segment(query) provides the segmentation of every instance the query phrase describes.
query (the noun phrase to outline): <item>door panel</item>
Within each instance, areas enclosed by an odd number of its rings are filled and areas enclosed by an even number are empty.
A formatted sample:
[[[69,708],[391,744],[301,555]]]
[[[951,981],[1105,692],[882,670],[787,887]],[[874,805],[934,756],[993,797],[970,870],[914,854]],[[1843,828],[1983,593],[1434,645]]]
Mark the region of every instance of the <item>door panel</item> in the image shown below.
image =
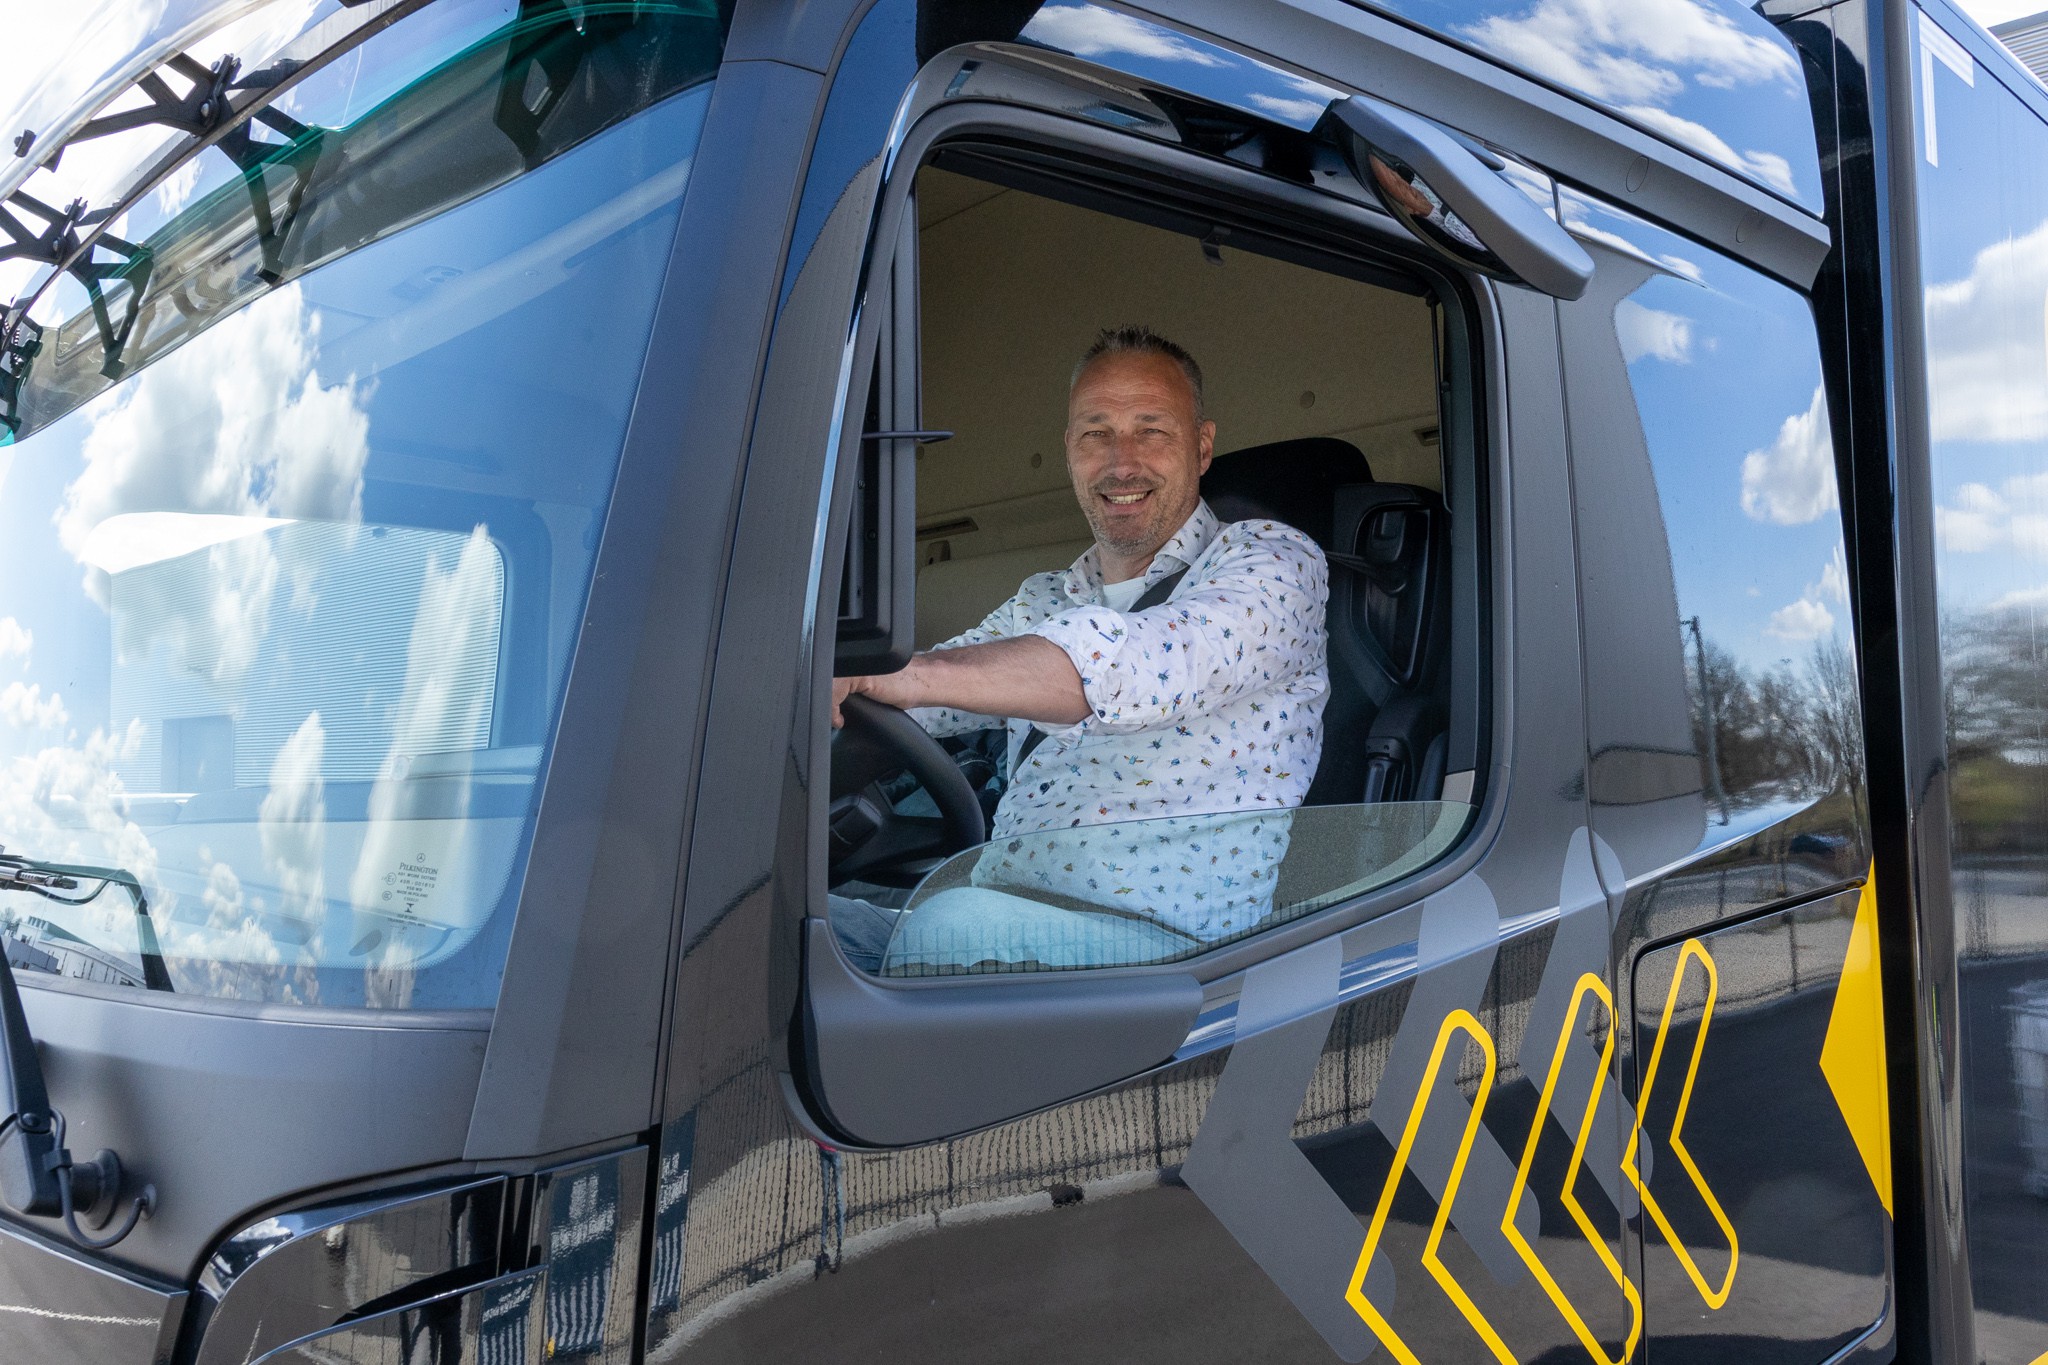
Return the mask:
[[[1632,1159],[1644,1178],[1644,1295],[1658,1364],[1732,1360],[1790,1365],[1827,1359],[1876,1323],[1887,1307],[1889,1173],[1884,1135],[1883,1056],[1878,1008],[1875,896],[1852,890],[1658,949],[1641,957],[1635,970],[1635,1083],[1643,1121]]]
[[[1891,1227],[1860,1165],[1826,1144],[1847,1135],[1819,1069],[1820,1041],[1798,1001],[1818,990],[1806,924],[1818,911],[1778,911],[1762,922],[1779,930],[1725,930],[1740,980],[1740,1027],[1695,1048],[1723,925],[1861,880],[1869,865],[1860,706],[1833,439],[1810,303],[1789,288],[1588,197],[1566,191],[1563,214],[1600,264],[1588,295],[1559,309],[1570,417],[1580,579],[1584,598],[1591,829],[1615,855],[1608,888],[1618,905],[1616,952],[1683,939],[1648,956],[1617,1002],[1636,1022],[1623,1056],[1650,1108],[1624,1147],[1621,1168],[1643,1213],[1636,1223],[1647,1329],[1654,1357],[1820,1361],[1883,1315]],[[1713,1058],[1724,1047],[1748,1059],[1721,1079],[1713,1117],[1691,1100],[1692,1125],[1718,1125],[1723,1162],[1715,1176],[1692,1169],[1676,1124],[1693,1080],[1725,1075]],[[1802,976],[1775,984],[1759,943],[1777,951],[1798,939]],[[1839,973],[1848,921],[1837,914],[1824,953]],[[1745,1226],[1772,1251],[1740,1252]]]

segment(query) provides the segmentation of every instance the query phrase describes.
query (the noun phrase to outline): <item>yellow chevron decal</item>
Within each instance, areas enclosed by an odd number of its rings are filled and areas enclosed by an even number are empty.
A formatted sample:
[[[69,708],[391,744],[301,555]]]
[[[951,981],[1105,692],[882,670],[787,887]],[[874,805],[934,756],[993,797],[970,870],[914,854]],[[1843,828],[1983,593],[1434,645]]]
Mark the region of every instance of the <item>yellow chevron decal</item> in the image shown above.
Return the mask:
[[[1496,1073],[1496,1054],[1491,1036],[1470,1012],[1460,1009],[1452,1011],[1443,1021],[1347,1290],[1347,1301],[1401,1365],[1420,1365],[1419,1359],[1364,1292],[1364,1284],[1399,1185],[1415,1143],[1434,1083],[1456,1035],[1463,1032],[1484,1055],[1484,1070],[1421,1261],[1502,1365],[1516,1365],[1514,1356],[1488,1320],[1439,1259],[1438,1252]]]
[[[1614,1014],[1611,994],[1597,974],[1585,973],[1579,980],[1559,1035],[1502,1223],[1503,1231],[1593,1360],[1608,1365],[1621,1365],[1632,1357],[1644,1323],[1641,1296],[1576,1198],[1576,1185],[1607,1081],[1615,1044]],[[1595,996],[1607,1013],[1609,1023],[1592,1090],[1587,1096],[1561,1193],[1562,1202],[1630,1306],[1630,1328],[1618,1355],[1608,1358],[1597,1336],[1572,1304],[1515,1222],[1573,1030],[1587,995]]]
[[[1820,1059],[1820,1066],[1886,1214],[1891,1215],[1893,1208],[1887,1081],[1874,867],[1860,897]]]
[[[1739,1251],[1735,1230],[1683,1144],[1682,1131],[1718,994],[1718,974],[1711,955],[1698,939],[1684,943],[1667,997],[1638,1100],[1636,1121],[1622,1159],[1622,1168],[1699,1293],[1710,1309],[1719,1309],[1727,1299],[1736,1273]],[[1682,1242],[1642,1178],[1636,1160],[1653,1090],[1659,1075],[1665,1046],[1689,961],[1697,960],[1706,974],[1707,995],[1666,1146],[1681,1164],[1727,1241],[1729,1258],[1726,1273],[1718,1287],[1710,1286],[1687,1247]]]

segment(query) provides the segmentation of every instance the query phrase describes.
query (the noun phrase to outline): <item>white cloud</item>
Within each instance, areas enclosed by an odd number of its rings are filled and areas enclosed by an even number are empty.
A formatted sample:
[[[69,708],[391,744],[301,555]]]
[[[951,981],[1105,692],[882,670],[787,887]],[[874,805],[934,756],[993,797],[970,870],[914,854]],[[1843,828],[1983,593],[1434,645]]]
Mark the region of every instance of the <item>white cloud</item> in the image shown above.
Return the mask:
[[[1978,253],[1966,278],[1930,285],[1925,292],[1932,435],[1936,441],[2016,442],[2048,438],[2048,338],[2044,338],[2044,300],[2048,300],[2048,222],[2024,236],[2002,240]]]
[[[0,764],[0,827],[14,835],[7,844],[34,850],[36,856],[53,861],[119,866],[132,872],[147,887],[156,886],[158,861],[155,848],[140,828],[127,819],[127,794],[114,766],[139,738],[137,725],[131,725],[122,737],[96,730],[80,747],[48,746]],[[163,905],[169,894],[158,885],[151,902]]]
[[[1834,459],[1824,392],[1817,386],[1808,409],[1785,419],[1771,448],[1746,453],[1741,467],[1741,506],[1755,520],[1793,526],[1813,521],[1838,506]]]
[[[1983,483],[1965,483],[1956,489],[1950,504],[1936,507],[1936,531],[1942,550],[1958,554],[1977,553],[2007,545],[2032,558],[2048,560],[2048,473],[2006,478],[1995,491]]]
[[[1705,0],[1540,0],[1519,16],[1495,15],[1459,30],[1477,44],[1537,74],[1606,102],[1668,101],[1683,91],[1685,74],[1702,85],[1725,88],[1774,82],[1792,83],[1798,74],[1796,61],[1786,47],[1747,29]]]
[[[456,564],[446,569],[431,559],[422,582],[407,653],[406,671],[394,720],[391,743],[368,798],[369,827],[351,881],[350,893],[358,914],[379,914],[385,900],[382,878],[417,837],[400,817],[410,756],[470,748],[487,736],[493,693],[490,674],[477,668],[478,661],[496,658],[502,564],[484,526],[478,525],[465,543]],[[437,851],[448,867],[458,863],[471,828],[466,820],[445,821],[445,845]],[[456,815],[466,810],[468,778],[450,802]]]
[[[1788,195],[1796,191],[1789,162],[1777,154],[1758,151],[1739,151],[1705,125],[1655,106],[1638,104],[1621,107],[1618,112],[1669,138],[1750,175],[1761,182]]]
[[[1211,67],[1226,65],[1222,57],[1167,29],[1126,14],[1087,5],[1053,5],[1040,9],[1022,33],[1026,37],[1083,57],[1125,56]]]
[[[0,617],[0,659],[19,658],[26,664],[33,648],[33,633],[21,625],[14,616]]]
[[[1803,597],[1773,613],[1766,628],[1766,633],[1790,641],[1810,641],[1832,632],[1835,625],[1834,616],[1827,607],[1809,597]]]
[[[241,881],[230,864],[213,860],[205,865],[201,901],[206,909],[209,929],[235,930],[246,921],[245,899]]]
[[[1703,283],[1704,273],[1696,263],[1675,254],[1654,255],[1613,230],[1594,224],[1593,216],[1596,212],[1612,221],[1611,216],[1574,191],[1564,187],[1560,195],[1564,224],[1569,231],[1583,239],[1599,243],[1653,268],[1661,268],[1695,283]]]
[[[40,685],[26,685],[16,680],[0,691],[0,717],[19,730],[61,732],[68,727],[69,718],[60,693],[53,692],[45,698]]]
[[[1997,598],[1988,605],[1991,610],[2006,610],[2018,608],[2039,608],[2048,605],[2048,585],[2040,585],[2033,587],[2014,591]]]
[[[1831,599],[1845,607],[1849,602],[1849,585],[1844,548],[1838,543],[1823,570],[1819,583],[1809,586],[1807,595],[1816,599]]]
[[[319,712],[310,713],[280,749],[272,765],[268,789],[257,812],[264,858],[282,897],[281,914],[316,925],[322,921],[325,903],[326,814],[323,773],[325,733]]]
[[[1972,482],[1958,487],[1953,505],[1937,507],[1935,513],[1938,541],[1943,549],[1955,553],[1974,553],[1983,551],[2005,542],[2008,536],[2009,509],[2004,499],[1986,485]]]
[[[1615,309],[1615,322],[1624,358],[1629,364],[1646,357],[1682,364],[1690,362],[1693,337],[1693,321],[1679,314],[1653,309],[1625,299]]]
[[[1845,553],[1838,543],[1828,561],[1824,564],[1818,581],[1807,585],[1799,599],[1773,612],[1765,628],[1765,633],[1783,640],[1798,642],[1809,641],[1831,633],[1835,628],[1835,616],[1827,604],[1829,599],[1846,608],[1850,599]]]
[[[319,325],[295,285],[287,285],[234,313],[94,405],[82,452],[85,469],[67,489],[57,524],[65,547],[76,553],[98,523],[118,513],[170,509],[229,514],[359,520],[368,428],[361,389],[352,378],[325,385],[317,372]]]
[[[155,190],[156,209],[165,220],[175,216],[191,198],[199,183],[201,162],[197,157],[186,162],[170,174]]]
[[[1740,168],[1748,171],[1756,180],[1787,195],[1796,194],[1796,187],[1790,162],[1780,155],[1751,148],[1740,153],[1735,164]]]
[[[1659,262],[1675,273],[1696,283],[1704,283],[1704,272],[1696,263],[1674,254],[1666,254],[1658,257]]]
[[[67,489],[57,522],[61,542],[82,563],[93,562],[96,530],[116,516],[164,509],[256,519],[295,518],[359,521],[368,441],[366,394],[352,377],[329,385],[318,374],[319,324],[295,285],[287,285],[233,314],[94,404],[82,450],[84,469]],[[279,571],[268,537],[253,535],[209,548],[213,595],[195,620],[149,619],[141,626],[207,642],[212,677],[229,681],[254,662],[266,632]],[[87,575],[89,589],[101,582],[96,571]]]
[[[1328,108],[1328,100],[1318,101],[1307,99],[1288,99],[1254,91],[1245,97],[1248,103],[1284,121],[1302,124],[1314,124]]]

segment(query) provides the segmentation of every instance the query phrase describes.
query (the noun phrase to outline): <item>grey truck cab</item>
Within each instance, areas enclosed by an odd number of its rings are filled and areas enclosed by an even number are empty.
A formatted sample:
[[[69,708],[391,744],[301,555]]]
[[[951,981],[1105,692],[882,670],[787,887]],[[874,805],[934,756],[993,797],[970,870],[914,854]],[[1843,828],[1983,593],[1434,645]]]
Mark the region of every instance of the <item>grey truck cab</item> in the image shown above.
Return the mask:
[[[2048,1347],[2048,781],[2041,629],[2048,602],[2048,91],[1944,0],[247,0],[163,0],[0,13],[0,1360],[135,1365],[601,1361],[2035,1361]],[[1218,433],[1203,505],[1314,544],[1328,676],[1300,805],[1239,800],[1273,751],[1176,694],[1127,738],[1170,758],[1076,777],[1134,798],[991,839],[1008,794],[1087,762],[1055,726],[931,729],[875,703],[833,728],[832,678],[887,673],[1088,556],[1060,430],[1074,361],[1100,328],[1150,325],[1199,356]],[[879,962],[857,965],[833,933],[838,897],[894,916]]]

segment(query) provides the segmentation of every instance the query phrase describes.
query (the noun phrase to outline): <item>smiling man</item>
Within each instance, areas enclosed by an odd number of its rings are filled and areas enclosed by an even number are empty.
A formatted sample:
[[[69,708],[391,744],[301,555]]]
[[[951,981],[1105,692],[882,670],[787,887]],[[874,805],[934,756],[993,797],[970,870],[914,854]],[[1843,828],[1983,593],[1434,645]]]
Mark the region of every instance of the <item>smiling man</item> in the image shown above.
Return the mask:
[[[908,710],[935,736],[1008,725],[1010,777],[993,826],[996,841],[1040,831],[1169,817],[1298,807],[1318,765],[1327,682],[1327,568],[1319,548],[1302,532],[1272,521],[1219,522],[1200,497],[1200,481],[1213,456],[1216,426],[1204,412],[1201,370],[1187,351],[1142,326],[1102,332],[1075,367],[1064,441],[1068,471],[1096,543],[1068,569],[1033,576],[976,628],[916,656],[898,673],[835,681],[834,725],[845,696],[856,692]],[[1114,907],[1194,940],[1215,939],[1245,930],[1256,903],[1270,904],[1271,879],[1215,864],[1200,872],[1177,856],[1175,875],[1116,877],[1130,903]],[[982,885],[1038,886],[1090,903],[1107,904],[1094,861],[1112,852],[1074,848],[1074,865],[1003,868],[1001,856],[975,878]],[[878,960],[894,916],[835,904],[834,922],[850,954],[868,966]],[[1247,881],[1264,881],[1263,901],[1226,891]]]

